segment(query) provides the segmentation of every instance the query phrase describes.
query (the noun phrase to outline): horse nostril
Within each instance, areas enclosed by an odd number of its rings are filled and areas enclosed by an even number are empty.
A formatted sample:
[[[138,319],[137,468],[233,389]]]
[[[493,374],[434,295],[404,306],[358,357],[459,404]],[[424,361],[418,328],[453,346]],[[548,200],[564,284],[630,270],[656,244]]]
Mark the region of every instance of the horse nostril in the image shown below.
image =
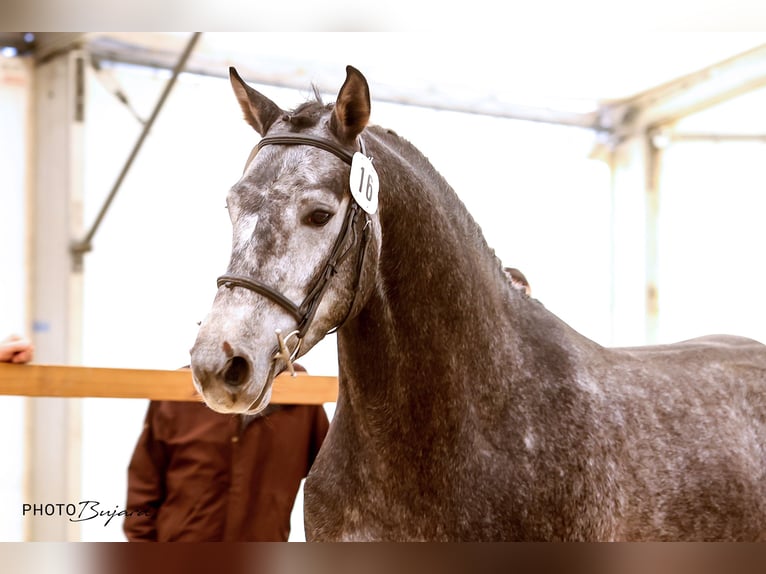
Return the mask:
[[[224,381],[229,385],[234,386],[239,386],[246,382],[249,376],[249,362],[244,358],[239,356],[235,356],[228,361],[223,374]]]

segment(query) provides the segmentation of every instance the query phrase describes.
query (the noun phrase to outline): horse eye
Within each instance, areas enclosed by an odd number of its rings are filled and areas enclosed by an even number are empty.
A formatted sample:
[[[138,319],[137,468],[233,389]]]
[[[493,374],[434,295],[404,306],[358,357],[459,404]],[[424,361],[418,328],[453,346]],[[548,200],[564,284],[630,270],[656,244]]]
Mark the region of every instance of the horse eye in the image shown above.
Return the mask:
[[[314,226],[321,227],[327,224],[333,215],[332,213],[326,211],[320,210],[316,210],[309,214],[306,219],[306,223]]]

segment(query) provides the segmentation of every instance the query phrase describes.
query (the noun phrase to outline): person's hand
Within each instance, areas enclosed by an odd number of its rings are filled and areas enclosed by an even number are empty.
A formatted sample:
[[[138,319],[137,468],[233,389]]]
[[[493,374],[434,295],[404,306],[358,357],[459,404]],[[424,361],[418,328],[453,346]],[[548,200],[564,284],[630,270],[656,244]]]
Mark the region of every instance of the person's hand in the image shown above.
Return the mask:
[[[0,342],[0,362],[21,363],[25,363],[32,360],[34,352],[34,347],[30,341],[16,335],[11,335]]]

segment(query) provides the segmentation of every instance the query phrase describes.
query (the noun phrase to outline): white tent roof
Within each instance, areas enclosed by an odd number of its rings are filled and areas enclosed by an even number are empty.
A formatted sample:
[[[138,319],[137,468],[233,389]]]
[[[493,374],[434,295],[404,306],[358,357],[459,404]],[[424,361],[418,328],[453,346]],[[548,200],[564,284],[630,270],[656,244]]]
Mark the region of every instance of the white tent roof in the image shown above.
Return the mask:
[[[548,111],[559,124],[591,125],[598,110],[611,103],[624,102],[662,86],[689,87],[700,78],[685,82],[678,80],[740,55],[766,46],[766,32],[694,32],[672,31],[665,32],[608,34],[578,33],[491,34],[483,35],[388,33],[203,33],[188,64],[186,70],[224,76],[231,64],[250,82],[292,87],[308,91],[311,83],[333,94],[345,78],[345,64],[354,65],[368,77],[374,99],[501,116],[545,120]],[[89,33],[77,37],[96,58],[171,68],[191,36],[187,33]],[[42,34],[39,47],[42,54],[73,40],[72,34]]]

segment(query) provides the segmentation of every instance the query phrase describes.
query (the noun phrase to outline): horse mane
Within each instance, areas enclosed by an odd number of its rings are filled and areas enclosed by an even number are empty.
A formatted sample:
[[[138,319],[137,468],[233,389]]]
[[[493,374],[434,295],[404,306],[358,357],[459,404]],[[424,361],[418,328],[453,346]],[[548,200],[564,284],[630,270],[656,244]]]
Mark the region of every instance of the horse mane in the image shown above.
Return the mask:
[[[488,244],[482,229],[453,188],[436,168],[425,154],[408,140],[392,130],[375,125],[368,125],[367,130],[373,134],[402,160],[411,165],[413,173],[420,173],[419,178],[430,181],[432,185],[419,193],[426,193],[425,199],[426,205],[434,209],[447,210],[452,227],[461,227],[465,238],[470,241],[476,253],[486,253],[494,268],[492,273],[495,277],[498,288],[503,289],[508,283],[503,264],[492,247]],[[391,199],[413,205],[413,199],[400,196]],[[404,194],[406,189],[414,190],[416,186],[400,186],[399,194]],[[513,289],[509,289],[510,297],[515,297],[520,293]],[[401,179],[401,173],[394,179]]]
[[[299,105],[282,118],[288,122],[295,131],[316,126],[324,113],[332,109],[335,104],[325,104],[322,99],[321,94],[317,86],[312,83],[313,100],[309,100]]]

